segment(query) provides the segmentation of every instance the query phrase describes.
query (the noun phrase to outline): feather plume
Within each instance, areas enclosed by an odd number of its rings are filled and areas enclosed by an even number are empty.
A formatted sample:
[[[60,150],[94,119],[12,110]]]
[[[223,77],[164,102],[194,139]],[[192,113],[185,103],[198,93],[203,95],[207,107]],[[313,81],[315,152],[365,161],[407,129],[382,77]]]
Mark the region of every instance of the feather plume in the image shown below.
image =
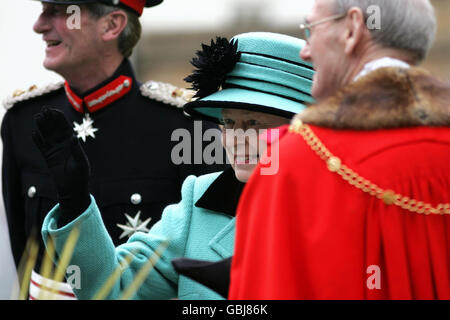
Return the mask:
[[[232,71],[237,62],[239,61],[240,55],[237,51],[237,40],[229,42],[227,38],[220,37],[216,37],[216,41],[212,40],[210,45],[202,44],[202,50],[196,51],[196,56],[192,59],[191,64],[197,69],[193,71],[193,73],[184,79],[187,82],[192,83],[192,89],[197,92],[195,96],[197,98],[203,98],[218,91],[224,83],[227,74]]]

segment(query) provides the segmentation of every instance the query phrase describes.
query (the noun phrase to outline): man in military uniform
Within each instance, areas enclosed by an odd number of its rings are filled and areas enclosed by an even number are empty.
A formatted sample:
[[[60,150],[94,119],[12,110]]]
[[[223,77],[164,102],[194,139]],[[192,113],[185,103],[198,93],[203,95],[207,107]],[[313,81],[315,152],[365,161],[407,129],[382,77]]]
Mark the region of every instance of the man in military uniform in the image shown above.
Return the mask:
[[[34,126],[34,117],[44,106],[60,109],[73,125],[90,161],[92,174],[90,191],[96,198],[103,214],[103,220],[116,245],[125,242],[135,231],[146,231],[159,219],[163,208],[167,205],[179,201],[182,181],[190,174],[198,175],[223,169],[223,165],[175,165],[171,158],[171,150],[178,141],[170,141],[174,130],[183,128],[194,134],[194,122],[184,116],[181,108],[189,98],[189,92],[164,83],[150,82],[142,84],[137,81],[128,58],[140,37],[141,27],[138,19],[144,8],[159,4],[163,0],[81,0],[77,1],[59,0],[42,0],[43,10],[34,26],[34,31],[43,35],[43,39],[47,44],[44,67],[61,75],[65,81],[42,88],[32,87],[25,91],[17,91],[5,103],[7,111],[2,124],[1,133],[3,141],[3,193],[10,234],[13,255],[17,266],[23,254],[29,237],[34,233],[41,243],[36,264],[31,278],[30,298],[38,298],[42,292],[44,279],[38,274],[44,255],[43,245],[39,235],[43,219],[49,210],[57,203],[56,192],[43,159],[31,139],[31,132]],[[70,28],[67,22],[68,16],[67,7],[74,4],[80,5],[80,28]],[[61,299],[74,298],[69,286],[61,283],[58,287]],[[203,130],[211,128],[212,124],[202,123]]]

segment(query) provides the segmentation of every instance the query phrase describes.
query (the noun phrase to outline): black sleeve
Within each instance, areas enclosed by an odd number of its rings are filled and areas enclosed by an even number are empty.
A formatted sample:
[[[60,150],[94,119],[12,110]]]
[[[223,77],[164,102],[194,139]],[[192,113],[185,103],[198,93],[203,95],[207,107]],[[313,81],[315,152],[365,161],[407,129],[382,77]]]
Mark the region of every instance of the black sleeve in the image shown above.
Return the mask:
[[[2,182],[3,201],[5,206],[6,216],[8,223],[9,233],[12,252],[16,266],[17,268],[25,248],[26,242],[25,222],[24,201],[21,189],[21,180],[19,168],[15,155],[14,148],[15,147],[11,131],[11,126],[12,128],[10,113],[8,111],[3,118],[1,129],[1,135],[3,143]]]

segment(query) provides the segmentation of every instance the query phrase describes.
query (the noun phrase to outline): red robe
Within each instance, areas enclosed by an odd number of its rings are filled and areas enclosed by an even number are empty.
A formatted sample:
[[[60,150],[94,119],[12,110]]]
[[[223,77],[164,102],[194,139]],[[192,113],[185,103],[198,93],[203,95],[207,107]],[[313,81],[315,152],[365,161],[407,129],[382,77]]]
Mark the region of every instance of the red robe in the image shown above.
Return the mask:
[[[450,299],[450,215],[425,215],[408,211],[395,205],[390,205],[350,184],[339,175],[329,170],[327,163],[318,156],[298,133],[285,134],[279,142],[279,169],[276,175],[261,175],[259,166],[245,188],[238,208],[235,250],[231,274],[230,299]],[[381,188],[436,206],[450,202],[450,89],[418,70],[410,70],[408,79],[396,68],[373,73],[364,80],[354,84],[326,103],[312,108],[300,116],[307,122],[320,125],[309,126],[332,154],[341,159],[342,163]],[[411,102],[409,82],[413,85],[421,103]]]

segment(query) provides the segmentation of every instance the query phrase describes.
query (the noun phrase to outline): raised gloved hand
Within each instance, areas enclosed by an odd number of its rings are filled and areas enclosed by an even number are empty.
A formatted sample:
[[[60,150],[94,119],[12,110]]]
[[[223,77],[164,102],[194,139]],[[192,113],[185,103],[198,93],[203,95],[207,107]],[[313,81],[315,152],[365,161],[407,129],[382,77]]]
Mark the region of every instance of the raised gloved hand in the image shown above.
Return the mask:
[[[73,129],[61,111],[44,107],[41,112],[34,116],[37,130],[32,132],[32,137],[34,142],[41,152],[46,162],[52,177],[56,185],[60,207],[62,214],[58,221],[58,226],[62,226],[73,220],[86,210],[90,203],[89,189],[88,189],[90,170],[90,166],[87,158],[77,138],[75,137]]]

